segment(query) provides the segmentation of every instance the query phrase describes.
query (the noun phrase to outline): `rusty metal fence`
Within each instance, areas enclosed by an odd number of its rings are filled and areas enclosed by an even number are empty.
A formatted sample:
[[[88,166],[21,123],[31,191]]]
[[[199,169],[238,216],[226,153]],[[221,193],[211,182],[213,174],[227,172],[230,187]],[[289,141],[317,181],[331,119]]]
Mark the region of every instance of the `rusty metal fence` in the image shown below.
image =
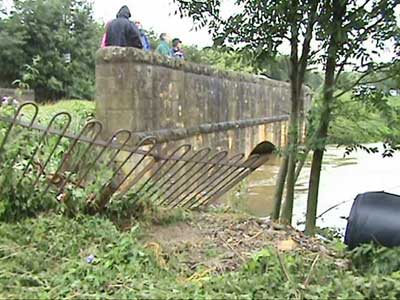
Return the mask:
[[[264,142],[257,146],[247,159],[243,154],[231,155],[226,151],[214,151],[210,148],[194,149],[191,144],[159,143],[154,136],[145,136],[138,143],[132,140],[132,132],[123,129],[119,130],[106,140],[101,139],[103,128],[102,123],[96,120],[90,120],[74,133],[72,116],[66,112],[57,113],[45,122],[39,118],[39,107],[34,103],[28,102],[19,106],[13,114],[0,114],[0,171],[11,169],[15,171],[15,184],[30,185],[32,193],[47,194],[51,192],[58,201],[67,201],[71,194],[80,191],[85,191],[87,203],[92,203],[97,210],[104,210],[110,202],[123,199],[152,201],[154,204],[170,208],[180,207],[195,209],[210,204],[228,191],[256,169],[267,161],[274,148],[270,142]]]

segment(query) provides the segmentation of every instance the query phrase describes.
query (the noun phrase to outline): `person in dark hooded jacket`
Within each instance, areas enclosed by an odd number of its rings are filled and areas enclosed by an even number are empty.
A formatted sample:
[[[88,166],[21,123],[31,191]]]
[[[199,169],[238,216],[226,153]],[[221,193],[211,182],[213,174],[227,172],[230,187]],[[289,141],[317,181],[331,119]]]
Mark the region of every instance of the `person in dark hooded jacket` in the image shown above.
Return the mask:
[[[136,48],[142,49],[143,47],[140,37],[139,31],[135,24],[130,21],[131,14],[129,8],[126,6],[122,6],[117,15],[117,18],[111,21],[107,26],[105,42],[105,46],[135,47]]]

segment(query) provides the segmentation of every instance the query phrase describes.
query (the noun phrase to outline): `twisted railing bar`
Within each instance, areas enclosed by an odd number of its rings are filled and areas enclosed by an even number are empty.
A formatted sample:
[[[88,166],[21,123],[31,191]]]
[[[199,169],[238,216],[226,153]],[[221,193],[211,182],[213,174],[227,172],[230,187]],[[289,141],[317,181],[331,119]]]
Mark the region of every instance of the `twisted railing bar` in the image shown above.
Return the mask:
[[[111,201],[124,201],[130,197],[130,192],[137,196],[134,201],[141,199],[169,208],[182,207],[193,209],[208,205],[223,195],[256,169],[266,162],[275,148],[269,143],[265,151],[260,148],[245,159],[244,154],[238,154],[230,157],[227,151],[214,151],[208,147],[195,151],[190,143],[174,147],[164,136],[165,147],[161,147],[160,141],[149,133],[141,133],[142,139],[137,143],[137,133],[124,129],[116,131],[106,141],[101,139],[103,132],[103,124],[96,120],[90,120],[76,133],[70,131],[72,116],[67,112],[61,112],[54,115],[46,125],[39,124],[39,108],[34,102],[27,102],[18,107],[12,117],[0,115],[0,121],[7,125],[0,144],[0,169],[5,167],[3,160],[11,147],[11,143],[26,130],[39,132],[36,143],[24,162],[19,162],[25,149],[19,148],[14,156],[7,162],[7,166],[12,168],[17,164],[22,165],[17,184],[30,183],[25,179],[28,174],[33,175],[31,194],[36,190],[42,196],[51,190],[59,201],[68,201],[71,193],[71,187],[77,189],[85,189],[98,186],[87,200],[89,207],[96,211],[104,210]],[[235,126],[249,126],[254,123],[286,120],[284,115],[274,118],[266,118],[257,120],[252,123],[230,122],[209,127],[201,127],[202,132]],[[48,153],[43,153],[45,145],[49,147]],[[191,134],[196,130],[188,128],[187,132]],[[98,175],[103,170],[107,171],[105,175]],[[26,109],[30,109],[29,114],[24,113]],[[50,142],[51,137],[57,137]],[[61,146],[67,149],[61,151]]]

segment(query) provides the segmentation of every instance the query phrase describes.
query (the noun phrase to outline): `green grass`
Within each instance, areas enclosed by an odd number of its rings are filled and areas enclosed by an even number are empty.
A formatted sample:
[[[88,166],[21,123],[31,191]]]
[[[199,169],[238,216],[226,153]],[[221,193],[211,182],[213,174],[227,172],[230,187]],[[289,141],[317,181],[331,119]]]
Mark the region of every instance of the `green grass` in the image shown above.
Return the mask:
[[[0,223],[0,298],[29,299],[52,299],[56,298],[81,299],[190,299],[268,299],[272,298],[287,299],[291,298],[314,299],[376,299],[381,298],[392,299],[400,297],[399,250],[377,249],[368,245],[350,256],[359,268],[338,266],[338,260],[327,257],[321,254],[297,250],[279,254],[272,248],[267,248],[257,254],[239,271],[217,275],[207,272],[201,272],[189,277],[175,272],[172,263],[179,263],[179,257],[170,260],[158,252],[141,244],[138,239],[141,233],[139,224],[128,231],[122,232],[111,222],[105,218],[82,216],[72,219],[52,214],[41,216],[35,219],[26,219],[17,223]],[[90,264],[87,259],[91,254],[95,258]]]
[[[83,123],[82,121],[94,116],[95,112],[95,101],[73,100],[64,100],[55,103],[39,104],[39,113],[38,117],[40,121],[41,120],[47,121],[57,113],[62,112],[67,112],[71,114],[73,120],[73,124],[78,122]]]
[[[87,298],[96,295],[112,295],[125,290],[133,295],[145,292],[144,286],[155,283],[155,278],[163,278],[166,271],[158,267],[155,256],[138,244],[136,237],[136,227],[128,232],[119,232],[111,222],[105,219],[85,216],[77,219],[69,219],[56,215],[52,215],[24,221],[14,224],[0,224],[0,231],[1,242],[0,251],[0,259],[2,267],[0,271],[0,298],[19,298],[23,297],[27,299],[48,298],[57,298],[71,296]],[[91,255],[95,257],[93,263],[89,263],[85,260]]]
[[[400,107],[400,96],[392,96],[389,98],[389,102],[391,106],[396,107]]]
[[[77,100],[60,100],[62,101],[54,102],[42,103],[38,104],[39,110],[39,117],[47,119],[51,117],[55,114],[63,111],[68,112],[73,116],[81,116],[88,113],[94,114],[95,108],[95,101]],[[29,113],[34,111],[29,109]]]
[[[46,104],[39,104],[41,111],[48,113],[56,113],[60,111],[67,111],[71,113],[78,113],[82,110],[90,110],[94,111],[95,107],[95,102],[93,101],[79,100],[62,100],[62,101],[46,103]]]

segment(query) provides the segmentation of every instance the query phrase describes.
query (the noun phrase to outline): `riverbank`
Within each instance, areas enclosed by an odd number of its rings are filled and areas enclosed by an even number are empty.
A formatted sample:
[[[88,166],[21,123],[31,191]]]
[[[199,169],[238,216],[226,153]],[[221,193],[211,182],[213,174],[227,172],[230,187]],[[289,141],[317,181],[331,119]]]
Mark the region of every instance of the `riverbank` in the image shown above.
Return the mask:
[[[135,298],[146,299],[231,299],[242,298],[249,299],[294,298],[311,299],[344,298],[395,298],[400,296],[399,253],[393,253],[385,249],[376,250],[368,246],[357,252],[348,253],[339,241],[324,241],[305,238],[302,233],[273,223],[267,220],[229,212],[192,213],[179,211],[154,215],[145,222],[124,223],[123,229],[104,217],[79,216],[73,219],[52,214],[13,223],[0,223],[0,298],[49,299],[53,298],[82,299],[102,298],[107,299]],[[391,259],[390,264],[384,264],[380,260]],[[376,253],[373,264],[370,256]]]
[[[271,247],[281,252],[294,251],[304,251],[330,257],[337,260],[337,264],[343,264],[339,253],[333,250],[328,244],[324,244],[320,239],[307,237],[301,232],[290,227],[275,223],[266,218],[258,218],[243,213],[225,212],[191,212],[187,219],[169,224],[153,225],[144,227],[143,236],[140,240],[158,250],[168,262],[170,258],[179,262],[179,272],[191,276],[195,273],[203,272],[216,275],[229,271],[236,271],[249,262],[252,256],[266,248]]]

